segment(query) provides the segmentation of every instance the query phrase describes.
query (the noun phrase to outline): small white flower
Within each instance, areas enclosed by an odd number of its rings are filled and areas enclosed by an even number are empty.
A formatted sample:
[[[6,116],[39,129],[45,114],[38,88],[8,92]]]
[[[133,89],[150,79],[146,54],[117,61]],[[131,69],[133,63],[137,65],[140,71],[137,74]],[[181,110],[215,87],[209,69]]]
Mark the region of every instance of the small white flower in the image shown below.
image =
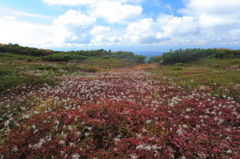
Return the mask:
[[[81,156],[77,153],[76,153],[72,155],[72,159],[79,159],[80,157]]]
[[[141,134],[136,133],[137,139],[141,139],[142,138],[142,134],[140,133]]]
[[[65,144],[65,141],[63,140],[59,140],[58,144],[59,143],[61,145]]]
[[[85,135],[86,137],[90,135],[90,133],[86,132]]]
[[[39,114],[39,112],[37,111],[33,111],[34,114]]]
[[[28,146],[28,148],[32,148],[33,147],[30,143]]]
[[[144,128],[143,127],[142,132],[146,132],[148,131]]]
[[[189,127],[185,124],[183,124],[182,127],[186,129]]]
[[[75,123],[76,122],[78,121],[78,117],[77,115],[74,119]]]
[[[72,130],[72,126],[70,125],[68,125],[68,129],[71,131]]]
[[[228,149],[227,154],[231,154],[232,152],[233,151],[229,150]]]
[[[191,108],[187,108],[186,111],[186,112],[190,112],[191,110]]]
[[[29,115],[23,115],[22,119],[23,118],[24,119],[28,119],[29,117]]]
[[[78,131],[74,133],[78,136],[82,135],[81,134],[81,133],[82,132]]]
[[[227,139],[225,140],[229,140],[229,142],[232,138],[229,136],[225,138]]]
[[[145,144],[141,144],[137,146],[136,149],[137,150],[141,150],[145,149]]]
[[[69,145],[75,147],[75,144],[73,143],[69,143]]]
[[[38,132],[38,129],[36,129],[35,131],[34,129],[34,134]]]
[[[51,136],[46,136],[45,138],[47,141],[51,141]]]
[[[130,154],[131,159],[137,159],[138,157],[135,153],[134,154]]]
[[[121,139],[117,137],[115,139],[114,137],[114,142],[117,143],[121,141]]]
[[[146,124],[152,123],[151,122],[152,120],[146,120]]]
[[[16,152],[18,151],[18,147],[14,146],[16,147],[13,147],[13,151]]]
[[[36,129],[36,125],[32,125],[32,129]]]
[[[145,145],[145,148],[147,151],[151,151],[152,147],[151,145],[147,145],[146,147]]]
[[[163,148],[161,146],[153,145],[152,148],[153,151],[157,151],[155,150],[160,149]]]

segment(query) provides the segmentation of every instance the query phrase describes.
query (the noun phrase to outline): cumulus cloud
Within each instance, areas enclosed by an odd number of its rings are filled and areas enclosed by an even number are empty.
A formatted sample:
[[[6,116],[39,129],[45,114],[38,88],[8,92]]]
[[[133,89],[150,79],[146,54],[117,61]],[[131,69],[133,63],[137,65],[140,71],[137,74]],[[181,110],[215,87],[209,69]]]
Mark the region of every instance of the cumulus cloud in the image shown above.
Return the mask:
[[[126,23],[132,21],[133,21],[141,16],[142,12],[142,7],[138,5],[139,6],[135,6],[130,4],[123,4],[120,2],[101,1],[97,3],[90,6],[89,14],[94,17],[101,17],[110,23]]]
[[[57,43],[88,43],[91,41],[92,35],[91,36],[90,31],[96,24],[96,19],[91,17],[89,17],[77,11],[70,9],[65,14],[58,17],[58,18],[53,21],[53,25],[52,26],[56,35],[55,39],[53,40]]]
[[[65,5],[74,6],[81,5],[85,5],[97,2],[97,0],[44,0],[44,2],[50,5],[57,5],[55,4],[60,5]]]
[[[196,0],[190,0],[185,3],[186,8],[180,9],[179,8],[179,12],[185,15],[192,16],[199,19],[201,28],[212,28],[214,29],[223,31],[224,30],[226,31],[234,29],[235,25],[235,29],[239,28],[239,24],[237,24],[240,18],[240,9],[239,11],[240,5],[240,1],[238,0],[227,0],[229,1],[214,0],[208,1],[210,0],[200,0],[202,1]]]
[[[87,11],[91,17],[102,18],[108,22],[111,23],[126,23],[137,19],[141,17],[142,11],[143,10],[140,4],[142,0],[105,0],[101,1],[97,0],[44,0],[45,3],[52,5],[56,4],[60,5],[81,6],[87,6]]]
[[[93,37],[91,41],[91,44],[95,45],[99,45],[108,43],[110,42],[106,35],[110,30],[110,27],[98,26],[94,26],[96,27],[92,27],[94,28],[90,30],[90,33]]]
[[[124,36],[125,39],[128,40],[130,40],[126,42],[129,43],[129,42],[134,44],[141,43],[153,43],[157,41],[156,34],[157,29],[156,26],[156,22],[154,22],[152,18],[148,18],[146,19],[142,19],[142,20],[138,22],[130,23],[128,27],[126,29],[127,31],[125,35]]]
[[[11,16],[7,15],[5,16],[0,16],[0,19],[7,20],[16,20],[16,17]]]
[[[95,26],[94,28],[90,30],[90,33],[93,35],[100,35],[105,33],[106,32],[110,31],[110,27],[99,26]]]
[[[223,1],[219,0],[184,0],[184,8],[179,9],[178,12],[183,16],[178,16],[163,14],[154,19],[142,14],[144,7],[142,4],[143,0],[105,0],[101,1],[97,0],[43,0],[46,4],[53,5],[84,6],[86,15],[76,10],[70,9],[64,14],[54,19],[51,27],[43,26],[32,26],[42,31],[36,33],[32,33],[35,37],[39,37],[41,39],[47,38],[46,33],[50,31],[50,27],[55,34],[51,42],[53,45],[60,46],[66,45],[64,46],[80,45],[84,44],[89,45],[127,45],[131,44],[148,45],[170,45],[199,44],[222,44],[227,43],[232,44],[236,44],[240,42],[240,0],[234,0]],[[11,14],[8,16],[4,16],[0,17],[0,21],[8,21],[7,24],[10,24],[10,20],[17,20]],[[49,18],[44,16],[22,13],[22,15],[34,17]],[[173,8],[169,5],[165,6],[173,13]],[[43,32],[41,29],[45,27],[47,31]],[[5,31],[7,30],[7,26],[5,24]],[[26,26],[23,23],[19,26]],[[1,29],[4,24],[0,24]],[[14,23],[13,25],[17,26],[19,25]],[[26,35],[30,35],[29,33],[25,33]]]
[[[10,17],[14,17],[15,19],[15,16],[23,16],[38,18],[49,19],[53,19],[53,17],[49,16],[42,15],[36,14],[32,14],[20,11],[13,10],[8,8],[0,7],[0,14],[7,14],[6,16]],[[14,16],[12,16],[13,14]]]
[[[171,15],[161,15],[155,22],[152,18],[144,19],[138,22],[132,23],[127,27],[127,32],[124,37],[130,40],[132,44],[133,43],[148,44],[154,44],[174,38],[181,38],[192,35],[195,35],[199,33],[198,24],[194,19],[195,18],[185,16],[183,17],[175,17]]]
[[[210,0],[186,0],[185,3],[185,8],[179,9],[178,12],[186,16],[193,17],[197,22],[198,20],[198,28],[200,28],[202,34],[198,36],[199,40],[208,42],[209,43],[223,43],[221,44],[228,43],[238,43],[240,39],[235,36],[239,31],[240,23],[239,24],[240,16],[240,1],[238,0],[227,0],[229,1],[214,0],[208,1]]]
[[[11,17],[9,21],[7,17],[7,21],[6,19],[0,19],[0,42],[3,43],[10,43],[8,42],[17,43],[22,45],[35,46],[39,46],[44,44],[48,42],[53,34],[52,33],[51,27],[46,25],[37,25],[29,23],[22,22],[16,21],[11,20]]]
[[[210,0],[185,0],[185,8],[177,10],[184,16],[178,16],[162,14],[155,20],[148,18],[143,19],[137,22],[131,23],[129,25],[126,29],[126,33],[123,37],[130,42],[136,44],[193,44],[191,43],[198,44],[226,44],[224,43],[234,44],[239,43],[240,39],[238,35],[239,35],[240,21],[240,0],[232,0],[226,1],[214,0],[208,1]],[[171,6],[167,7],[171,9]]]
[[[230,0],[226,1],[218,0],[204,0],[198,1],[200,0],[188,0],[186,1],[185,2],[185,8],[179,9],[179,12],[189,15],[199,15],[204,13],[212,15],[227,15],[236,16],[240,15],[240,11],[239,9],[240,5],[240,1],[238,0]]]
[[[42,0],[46,3],[50,5],[62,5],[77,6],[83,5],[94,4],[100,1],[98,0]],[[113,2],[128,3],[134,4],[138,4],[142,1],[144,0],[106,0],[104,1]]]

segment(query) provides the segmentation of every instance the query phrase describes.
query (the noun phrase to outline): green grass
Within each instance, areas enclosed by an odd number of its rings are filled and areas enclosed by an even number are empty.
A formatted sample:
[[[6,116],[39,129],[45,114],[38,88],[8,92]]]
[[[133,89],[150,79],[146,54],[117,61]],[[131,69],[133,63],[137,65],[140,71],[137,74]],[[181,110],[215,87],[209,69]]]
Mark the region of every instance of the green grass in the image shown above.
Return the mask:
[[[172,66],[174,65],[162,66],[160,65],[154,69],[150,70],[160,76],[165,76],[169,77],[172,81],[178,85],[181,85],[186,91],[190,91],[193,89],[197,89],[201,86],[210,86],[207,88],[211,88],[211,94],[217,94],[220,96],[226,95],[232,97],[236,100],[240,101],[240,59],[224,59],[220,60],[214,59],[203,59],[196,62],[190,62],[183,65],[182,69],[172,69],[177,67]],[[232,67],[234,69],[229,69]]]
[[[1,60],[0,67],[0,95],[12,92],[18,92],[18,90],[27,85],[31,89],[37,89],[41,87],[45,83],[53,86],[58,84],[57,78],[64,74],[72,74],[85,75],[85,73],[89,73],[94,72],[106,70],[114,68],[129,67],[134,65],[128,61],[124,59],[106,58],[92,58],[81,63],[65,62],[43,62],[40,57],[22,55],[11,53],[0,53]],[[30,63],[28,59],[33,59]]]
[[[32,56],[30,56],[18,54],[6,52],[4,53],[0,53],[1,60],[6,61],[10,61],[8,60],[15,61],[27,61],[27,58],[31,58],[36,61],[39,61],[40,59],[40,57]]]
[[[70,64],[66,62],[60,62],[56,63],[48,62],[43,62],[40,57],[29,56],[10,53],[0,53],[1,60],[0,69],[0,94],[11,92],[24,85],[31,85],[33,89],[38,89],[42,84],[46,83],[50,85],[57,85],[57,78],[64,74],[79,74],[83,75],[88,72],[107,71],[114,68],[132,67],[134,64],[124,59],[112,58],[91,58],[81,63],[74,63]],[[145,66],[137,65],[140,67],[146,68],[158,76],[164,76],[168,77],[167,80],[171,80],[182,87],[187,91],[191,91],[193,89],[197,89],[201,86],[206,85],[210,87],[212,94],[217,94],[220,96],[226,95],[232,97],[236,100],[240,101],[240,59],[224,59],[220,60],[214,59],[203,59],[198,61],[178,64],[165,66],[161,65],[152,66],[146,64]],[[27,62],[27,58],[32,58],[33,62]]]
[[[104,58],[94,58],[90,59],[84,62],[83,63],[90,66],[96,66],[100,68],[106,69],[119,68],[125,67],[129,67],[133,66],[133,63],[130,62],[124,59],[118,58],[102,59]]]

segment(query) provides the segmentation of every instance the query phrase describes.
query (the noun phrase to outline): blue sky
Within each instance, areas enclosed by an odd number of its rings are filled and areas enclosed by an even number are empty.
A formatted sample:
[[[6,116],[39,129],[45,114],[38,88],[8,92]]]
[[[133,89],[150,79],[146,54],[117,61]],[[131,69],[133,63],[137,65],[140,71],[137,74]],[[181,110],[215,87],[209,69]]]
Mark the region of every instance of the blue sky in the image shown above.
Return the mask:
[[[42,48],[48,48],[56,50],[69,50],[104,49],[134,51],[169,51],[170,49],[187,48],[212,48],[217,47],[238,48],[240,41],[240,0],[142,0],[0,0],[0,43],[17,43],[21,45]]]

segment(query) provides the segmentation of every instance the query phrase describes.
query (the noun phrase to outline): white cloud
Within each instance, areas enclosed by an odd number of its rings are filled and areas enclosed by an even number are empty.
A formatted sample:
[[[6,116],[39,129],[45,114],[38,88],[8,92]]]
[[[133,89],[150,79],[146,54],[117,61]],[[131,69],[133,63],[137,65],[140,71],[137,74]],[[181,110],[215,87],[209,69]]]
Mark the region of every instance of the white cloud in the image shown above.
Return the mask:
[[[38,25],[16,21],[8,20],[2,20],[0,19],[0,43],[10,43],[8,42],[17,43],[22,45],[35,46],[40,46],[49,41],[52,35],[53,35],[52,32],[51,27],[46,25]]]
[[[142,19],[141,21],[133,23],[130,23],[128,27],[126,28],[127,32],[124,36],[125,39],[128,40],[130,40],[126,42],[129,43],[129,42],[135,44],[142,43],[152,43],[156,40],[156,23],[152,21],[154,20],[150,18],[147,19]]]
[[[62,5],[75,6],[86,5],[90,4],[94,4],[100,1],[98,0],[42,0],[46,3],[50,5]],[[136,4],[140,4],[141,1],[144,1],[142,0],[106,0],[104,1],[113,2],[127,3]]]
[[[155,21],[150,18],[146,19],[142,19],[142,20],[138,22],[132,23],[127,27],[127,32],[124,37],[130,41],[131,43],[140,44],[155,44],[159,43],[163,41],[168,41],[171,39],[182,38],[186,38],[186,37],[199,34],[198,23],[193,19],[195,18],[184,16],[186,17],[176,17],[168,15],[162,15]]]
[[[110,31],[110,27],[99,26],[95,26],[94,28],[90,30],[90,32],[92,35],[96,35],[103,34],[106,32]]]
[[[201,44],[238,44],[240,41],[240,0],[230,0],[226,1],[218,0],[184,0],[186,7],[178,10],[183,16],[178,16],[162,14],[155,19],[147,17],[147,15],[142,15],[144,6],[140,6],[143,0],[58,0],[43,0],[46,4],[53,5],[84,6],[86,15],[76,10],[70,9],[64,14],[56,18],[40,15],[16,11],[0,7],[0,43],[7,43],[11,42],[25,45],[34,43],[37,45],[61,46],[100,45],[167,45]],[[42,25],[36,25],[17,21],[19,16],[38,18],[44,18],[44,20],[52,20],[52,26]],[[166,5],[169,11],[173,11],[171,5]],[[111,23],[109,26],[106,22]],[[158,2],[153,0],[151,1]]]
[[[60,15],[57,19],[54,19],[53,24],[54,25],[60,25],[62,26],[71,25],[82,26],[80,27],[85,28],[89,26],[90,26],[96,22],[96,19],[94,18],[89,17],[75,10],[70,9],[70,10],[67,11],[64,15]]]
[[[6,14],[10,15],[11,13],[11,15],[20,16],[18,15],[25,16],[39,18],[49,19],[53,19],[53,17],[49,16],[42,15],[36,14],[32,14],[20,11],[16,11],[8,8],[0,7],[0,13],[2,14]]]
[[[239,35],[239,29],[240,25],[239,21],[240,17],[240,0],[229,0],[225,1],[219,0],[185,0],[185,8],[177,10],[184,15],[188,17],[192,17],[196,23],[198,22],[196,26],[199,30],[200,34],[195,35],[195,40],[211,44],[234,44],[239,43],[240,39],[236,34]]]
[[[179,12],[189,15],[199,15],[205,13],[205,14],[216,15],[227,15],[236,16],[240,15],[240,11],[239,9],[240,5],[240,1],[238,0],[216,0],[186,0],[185,3],[186,8],[180,9]]]
[[[16,20],[16,17],[11,16],[7,15],[5,16],[0,16],[0,19],[7,20]]]
[[[142,7],[140,6],[136,6],[128,4],[123,4],[120,2],[101,1],[99,2],[90,6],[89,14],[94,17],[100,17],[104,18],[107,22],[112,23],[126,23],[134,20],[140,18],[140,17],[142,13]]]
[[[94,18],[92,18],[80,13],[80,12],[70,9],[65,14],[60,16],[56,19],[53,22],[53,28],[56,35],[54,42],[59,44],[64,43],[88,43],[91,41],[92,35],[91,36],[90,31],[96,24],[96,19]]]
[[[89,15],[93,17],[99,18],[100,17],[110,23],[126,23],[137,19],[140,18],[143,9],[140,5],[142,0],[105,0],[101,1],[97,0],[44,0],[45,3],[52,5],[56,4],[60,5],[81,6],[87,6]]]
[[[187,16],[181,17],[179,17],[169,16],[164,15],[159,17],[158,22],[159,20],[161,25],[161,18],[166,19],[167,17],[169,21],[164,24],[163,24],[159,27],[161,27],[161,31],[159,32],[158,33],[157,37],[161,38],[163,37],[168,38],[179,37],[183,37],[191,35],[196,35],[199,33],[198,22],[192,17]]]
[[[187,0],[185,4],[186,8],[180,9],[179,8],[179,12],[185,15],[191,16],[194,17],[200,21],[200,26],[205,29],[214,29],[217,31],[228,31],[230,30],[239,28],[239,24],[237,24],[240,18],[240,1],[238,0],[229,0],[225,1],[219,0],[200,0],[202,1],[196,0]]]
[[[97,2],[97,0],[44,0],[44,2],[50,5],[56,5],[54,4],[61,5],[67,5],[74,6],[81,5],[85,5]]]

